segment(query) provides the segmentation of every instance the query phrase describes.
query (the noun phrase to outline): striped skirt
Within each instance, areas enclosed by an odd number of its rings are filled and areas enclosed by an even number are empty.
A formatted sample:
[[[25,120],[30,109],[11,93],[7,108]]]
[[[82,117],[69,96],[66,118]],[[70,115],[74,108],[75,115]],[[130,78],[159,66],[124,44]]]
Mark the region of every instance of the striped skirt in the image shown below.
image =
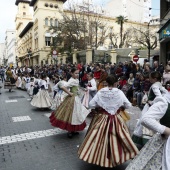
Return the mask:
[[[95,115],[91,123],[84,140],[80,147],[78,151],[78,154],[79,158],[89,163],[95,164],[104,167],[114,167],[123,163],[130,159],[135,157],[136,154],[137,156],[138,151],[130,136],[129,132],[122,118],[119,114],[113,115],[108,114],[105,110],[101,110],[99,114]]]

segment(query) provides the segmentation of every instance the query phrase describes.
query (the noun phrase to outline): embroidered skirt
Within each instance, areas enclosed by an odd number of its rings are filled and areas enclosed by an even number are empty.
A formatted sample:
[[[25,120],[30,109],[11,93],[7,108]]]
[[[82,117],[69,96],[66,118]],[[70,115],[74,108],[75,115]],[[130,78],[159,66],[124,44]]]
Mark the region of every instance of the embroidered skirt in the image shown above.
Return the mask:
[[[155,134],[142,149],[139,154],[139,155],[135,157],[133,161],[130,163],[126,169],[127,170],[161,170],[162,168],[162,160],[164,145],[166,141],[166,139],[163,139],[160,134]]]
[[[89,163],[95,164],[104,167],[114,167],[123,163],[130,159],[135,157],[135,156],[138,152],[138,150],[135,145],[131,139],[129,132],[122,118],[119,114],[114,115],[110,115],[104,111],[100,111],[99,114],[96,114],[93,119],[88,130],[84,140],[80,147],[78,151],[78,154],[79,158]]]
[[[61,129],[74,132],[75,131],[83,131],[86,126],[85,120],[87,116],[89,113],[89,111],[82,105],[80,100],[78,96],[74,96],[70,97],[71,96],[66,96],[64,100],[59,106],[56,110],[57,111],[53,111],[50,117],[50,121],[52,125],[53,126],[57,127]]]

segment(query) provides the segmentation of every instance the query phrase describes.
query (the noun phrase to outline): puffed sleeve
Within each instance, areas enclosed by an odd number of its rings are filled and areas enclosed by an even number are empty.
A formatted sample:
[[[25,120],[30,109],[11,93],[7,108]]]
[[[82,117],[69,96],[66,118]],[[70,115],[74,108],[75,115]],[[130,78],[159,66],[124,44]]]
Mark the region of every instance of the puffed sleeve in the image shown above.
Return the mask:
[[[150,87],[152,88],[154,94],[157,96],[162,96],[161,90],[163,90],[165,89],[161,87],[160,86],[156,84]],[[165,91],[163,91],[163,92],[164,92]]]
[[[142,117],[141,120],[141,124],[149,129],[154,130],[152,131],[158,132],[162,134],[165,130],[165,126],[161,125],[159,122],[159,121],[165,114],[168,107],[168,102],[162,97],[157,97],[156,99],[155,97],[154,103],[149,109]]]
[[[97,82],[93,79],[91,82],[91,86],[93,87],[89,87],[87,88],[91,91],[93,91],[97,90],[96,83]]]
[[[68,88],[73,86],[77,86],[77,83],[76,79],[70,78],[69,81],[64,84],[64,86]]]
[[[99,95],[99,92],[98,92],[89,103],[89,108],[93,109],[97,107],[99,105],[97,103]]]
[[[120,90],[119,89],[120,95],[120,97],[123,101],[123,106],[127,109],[131,107],[132,105],[127,98],[124,93]]]

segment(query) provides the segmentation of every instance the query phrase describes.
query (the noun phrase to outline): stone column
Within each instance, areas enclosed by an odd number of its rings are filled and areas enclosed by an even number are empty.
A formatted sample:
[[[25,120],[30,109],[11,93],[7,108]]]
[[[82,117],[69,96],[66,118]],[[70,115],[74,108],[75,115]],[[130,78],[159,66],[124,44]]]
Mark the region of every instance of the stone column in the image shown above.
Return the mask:
[[[77,49],[74,49],[73,56],[73,64],[76,63],[77,65]]]
[[[48,63],[50,66],[51,62],[51,56],[49,56],[48,59]]]
[[[60,52],[58,55],[57,61],[58,59],[58,64],[62,64],[62,56]]]
[[[113,49],[110,51],[111,61],[112,64],[117,63],[117,53],[115,49]]]
[[[33,58],[33,65],[34,67],[37,63],[37,60],[34,56]]]
[[[90,64],[91,62],[92,64],[92,50],[90,46],[87,46],[86,57],[86,63]]]
[[[66,64],[66,60],[67,56],[68,56],[66,52],[64,52],[64,54],[62,56],[62,63],[65,64]]]

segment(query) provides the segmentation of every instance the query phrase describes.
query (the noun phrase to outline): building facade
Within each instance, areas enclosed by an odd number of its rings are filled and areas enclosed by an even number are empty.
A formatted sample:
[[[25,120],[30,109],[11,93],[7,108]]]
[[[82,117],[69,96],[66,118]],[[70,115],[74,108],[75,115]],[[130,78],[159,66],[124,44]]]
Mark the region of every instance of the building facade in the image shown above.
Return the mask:
[[[4,64],[10,66],[14,65],[15,67],[16,63],[16,31],[14,30],[6,30],[5,36],[5,40],[4,55],[3,53],[4,57]]]
[[[55,63],[55,61],[52,57],[51,44],[52,38],[56,36],[53,32],[49,31],[50,25],[58,26],[58,21],[63,20],[63,13],[69,16],[72,16],[72,11],[62,9],[66,0],[36,0],[29,1],[25,0],[16,0],[16,4],[18,7],[18,12],[16,16],[16,24],[17,46],[16,50],[17,62],[21,65],[39,65]],[[106,23],[108,27],[115,30],[118,35],[120,30],[120,26],[116,22],[116,17],[111,17],[104,15],[100,15],[101,22]],[[128,19],[128,20],[124,26],[124,30],[126,30],[133,27],[141,29],[148,29],[148,24],[139,22],[132,21]],[[103,44],[106,49],[110,49],[109,48],[110,39],[106,39],[104,44]],[[62,60],[63,64],[66,60],[67,54],[63,53]],[[150,29],[158,29],[155,25],[150,24]],[[30,12],[30,8],[34,9],[33,10],[33,17]],[[93,16],[93,13],[89,15]]]
[[[3,65],[4,65],[4,54],[5,44],[4,43],[0,43],[0,66]]]
[[[139,22],[143,23],[145,22],[149,22],[151,18],[151,0],[140,0],[136,1],[128,0],[110,0],[107,4],[105,8],[107,9],[107,15],[111,16],[112,17],[116,17],[121,15],[128,18],[130,20],[135,22]],[[136,10],[133,10],[134,9]]]
[[[160,26],[161,26],[158,32],[159,33],[160,49],[160,61],[164,63],[165,65],[169,59],[170,61],[170,1],[168,0],[161,0],[160,3]]]

